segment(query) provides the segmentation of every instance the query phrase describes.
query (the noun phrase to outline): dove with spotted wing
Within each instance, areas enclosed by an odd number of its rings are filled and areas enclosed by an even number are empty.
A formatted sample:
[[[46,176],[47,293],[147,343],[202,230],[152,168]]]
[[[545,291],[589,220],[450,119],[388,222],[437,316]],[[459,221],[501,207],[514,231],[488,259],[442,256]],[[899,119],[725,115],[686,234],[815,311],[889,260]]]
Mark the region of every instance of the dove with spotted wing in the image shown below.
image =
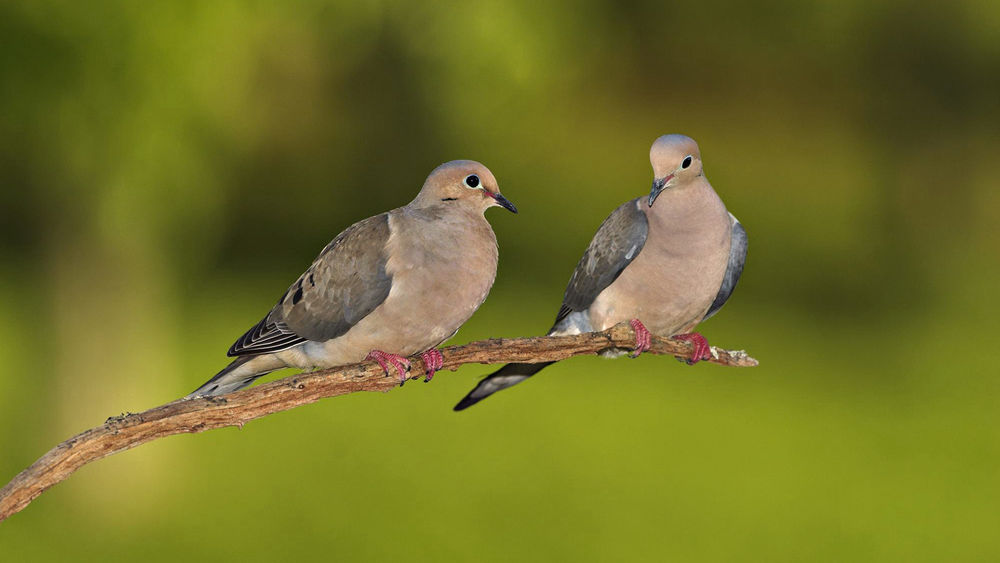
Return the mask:
[[[237,359],[187,397],[222,395],[248,386],[260,376],[285,367],[312,369],[350,364],[369,359],[377,361],[387,373],[391,364],[404,382],[410,365],[405,357],[421,352],[430,378],[443,360],[435,347],[453,335],[484,301],[495,279],[498,257],[497,240],[483,212],[490,207],[501,206],[516,214],[516,207],[501,194],[494,175],[479,162],[463,160],[446,163],[432,171],[415,199],[407,205],[361,221],[347,228],[322,250],[310,267],[292,284],[267,315],[234,343],[227,353]]]

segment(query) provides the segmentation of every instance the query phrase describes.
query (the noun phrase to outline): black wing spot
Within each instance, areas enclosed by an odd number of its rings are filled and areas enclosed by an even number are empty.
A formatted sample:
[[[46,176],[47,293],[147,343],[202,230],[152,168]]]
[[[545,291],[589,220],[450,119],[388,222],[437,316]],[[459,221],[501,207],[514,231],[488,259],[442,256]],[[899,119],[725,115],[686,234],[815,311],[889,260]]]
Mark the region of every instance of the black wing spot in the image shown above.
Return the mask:
[[[292,300],[292,304],[295,305],[299,303],[303,297],[303,291],[300,283],[300,287],[297,290],[293,296]]]
[[[314,277],[312,272],[310,272],[309,277],[309,282],[311,286],[315,287],[316,283],[315,285]]]

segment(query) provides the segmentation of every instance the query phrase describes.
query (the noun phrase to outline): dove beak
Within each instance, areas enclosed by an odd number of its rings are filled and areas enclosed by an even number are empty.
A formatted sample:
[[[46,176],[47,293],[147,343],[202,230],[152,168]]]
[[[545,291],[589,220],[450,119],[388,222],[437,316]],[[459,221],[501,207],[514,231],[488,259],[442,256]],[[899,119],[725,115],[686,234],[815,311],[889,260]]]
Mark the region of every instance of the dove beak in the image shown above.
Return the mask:
[[[651,208],[655,200],[661,192],[665,189],[668,182],[675,176],[671,174],[663,178],[657,179],[654,180],[652,186],[648,199],[648,204]]]
[[[514,204],[504,197],[502,194],[498,193],[487,192],[497,203],[500,206],[514,213],[518,213],[517,209]]]

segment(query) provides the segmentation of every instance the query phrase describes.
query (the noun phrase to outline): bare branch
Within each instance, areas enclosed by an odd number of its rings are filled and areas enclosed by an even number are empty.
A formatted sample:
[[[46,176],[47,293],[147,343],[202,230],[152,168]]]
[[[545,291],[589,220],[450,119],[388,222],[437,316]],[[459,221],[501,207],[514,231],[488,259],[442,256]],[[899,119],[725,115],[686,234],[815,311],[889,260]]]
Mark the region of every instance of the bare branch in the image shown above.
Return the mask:
[[[242,426],[249,421],[325,398],[361,391],[388,391],[400,385],[395,375],[388,378],[376,363],[366,362],[353,365],[295,375],[219,397],[175,401],[140,413],[111,417],[103,424],[70,438],[49,451],[0,490],[0,522],[21,510],[43,492],[88,463],[159,438],[180,433],[195,433],[228,426]],[[634,343],[634,332],[625,322],[605,331],[572,336],[492,339],[442,349],[445,369],[454,370],[465,364],[474,363],[486,364],[515,362],[532,363],[556,361],[578,355],[593,354],[613,348],[630,349]],[[649,353],[688,357],[692,352],[691,344],[653,336]],[[742,351],[734,352],[713,348],[711,362],[727,366],[750,367],[758,362]],[[424,367],[420,356],[413,356],[411,379],[423,377]]]

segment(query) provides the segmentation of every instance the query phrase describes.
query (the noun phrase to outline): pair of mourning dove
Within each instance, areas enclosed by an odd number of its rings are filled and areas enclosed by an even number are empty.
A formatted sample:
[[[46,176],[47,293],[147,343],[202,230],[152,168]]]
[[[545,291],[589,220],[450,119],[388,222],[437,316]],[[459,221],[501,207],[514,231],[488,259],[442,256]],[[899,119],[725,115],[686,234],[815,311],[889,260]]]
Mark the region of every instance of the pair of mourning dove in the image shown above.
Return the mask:
[[[374,359],[389,376],[391,364],[404,382],[410,365],[405,357],[421,351],[429,380],[444,361],[435,347],[453,335],[484,301],[495,278],[498,244],[483,212],[498,205],[516,213],[515,207],[501,195],[494,176],[486,167],[474,161],[454,161],[440,166],[430,174],[416,198],[406,206],[356,223],[335,238],[265,317],[232,345],[228,354],[238,358],[187,397],[220,395],[243,388],[264,374],[284,367],[325,368]],[[723,306],[739,278],[746,252],[746,233],[705,180],[697,143],[681,134],[657,138],[649,154],[655,178],[650,196],[624,203],[604,221],[575,270],[550,335],[573,334],[603,329],[629,320],[636,331],[636,355],[648,348],[650,332],[694,342],[693,363],[708,356],[708,344],[700,334],[688,332]],[[455,408],[461,410],[542,370],[547,364],[509,364],[480,382]]]

